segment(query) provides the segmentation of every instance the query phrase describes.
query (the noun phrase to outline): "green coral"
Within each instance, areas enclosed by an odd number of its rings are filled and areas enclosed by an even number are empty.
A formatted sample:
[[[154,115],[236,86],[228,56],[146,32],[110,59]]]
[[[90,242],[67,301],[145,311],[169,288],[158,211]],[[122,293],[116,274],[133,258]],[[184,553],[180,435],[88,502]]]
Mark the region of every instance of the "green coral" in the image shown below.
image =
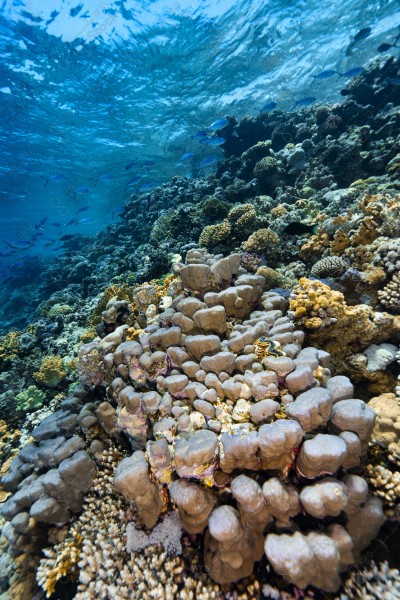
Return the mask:
[[[11,361],[17,357],[19,353],[19,337],[21,336],[21,332],[17,331],[11,331],[5,335],[0,337],[0,367],[4,367],[9,361]]]
[[[48,311],[48,316],[51,317],[56,317],[56,316],[70,313],[73,309],[70,305],[57,303],[52,306]]]
[[[67,374],[64,368],[62,357],[55,355],[57,356],[48,356],[43,359],[40,366],[39,371],[33,373],[33,377],[37,383],[44,385],[51,388],[55,387],[65,378]]]
[[[16,399],[18,407],[18,410],[24,411],[28,411],[40,408],[43,404],[46,399],[46,395],[34,385],[31,385],[25,390],[16,395]]]
[[[267,156],[262,159],[256,163],[254,170],[254,175],[262,180],[263,180],[278,172],[278,163],[277,159],[271,156]]]

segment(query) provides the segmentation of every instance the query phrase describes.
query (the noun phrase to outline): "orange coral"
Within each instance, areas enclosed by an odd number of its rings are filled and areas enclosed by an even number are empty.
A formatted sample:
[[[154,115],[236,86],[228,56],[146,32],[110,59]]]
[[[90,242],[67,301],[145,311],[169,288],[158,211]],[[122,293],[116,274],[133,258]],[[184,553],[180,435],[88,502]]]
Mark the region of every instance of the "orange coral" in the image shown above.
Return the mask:
[[[301,254],[303,258],[308,259],[312,258],[316,258],[321,255],[324,251],[329,245],[329,238],[328,234],[318,230],[317,234],[310,237],[308,241],[301,247]]]
[[[342,229],[338,229],[334,235],[333,241],[330,243],[331,253],[335,255],[342,255],[345,249],[351,245],[351,241],[347,235]]]

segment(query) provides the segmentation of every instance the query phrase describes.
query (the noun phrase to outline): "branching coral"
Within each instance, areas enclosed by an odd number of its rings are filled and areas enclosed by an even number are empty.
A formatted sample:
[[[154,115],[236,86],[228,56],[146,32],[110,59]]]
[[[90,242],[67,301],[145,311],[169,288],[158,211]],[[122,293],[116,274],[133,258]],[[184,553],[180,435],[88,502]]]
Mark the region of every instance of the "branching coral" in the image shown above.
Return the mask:
[[[63,361],[61,356],[56,355],[54,356],[48,356],[43,359],[40,366],[39,371],[33,373],[33,377],[37,383],[50,387],[55,387],[65,378],[67,373],[64,368]]]
[[[309,239],[301,248],[301,256],[306,259],[316,258],[322,255],[325,250],[329,247],[329,238],[328,234],[323,232],[319,229],[316,235],[312,235]]]
[[[61,579],[68,576],[71,581],[76,581],[78,574],[78,563],[83,541],[82,536],[75,531],[71,531],[73,532],[63,541],[57,544],[52,548],[47,548],[42,551],[46,558],[42,559],[37,570],[37,581],[46,593],[46,597],[49,598],[54,594],[57,582]]]
[[[224,241],[230,236],[231,232],[231,226],[228,220],[224,220],[222,223],[211,225],[206,226],[200,234],[199,243],[200,247],[212,248]]]

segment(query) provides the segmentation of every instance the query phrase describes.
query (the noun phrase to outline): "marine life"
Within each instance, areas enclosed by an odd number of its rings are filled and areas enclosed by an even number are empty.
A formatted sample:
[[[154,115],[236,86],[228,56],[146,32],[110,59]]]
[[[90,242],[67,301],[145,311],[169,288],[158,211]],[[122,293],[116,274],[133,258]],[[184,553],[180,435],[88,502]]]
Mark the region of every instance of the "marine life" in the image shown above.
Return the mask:
[[[346,56],[351,56],[355,47],[357,46],[359,42],[363,41],[365,39],[370,35],[372,30],[369,26],[360,30],[355,34],[354,38],[351,38],[351,41],[346,51]]]
[[[72,225],[76,225],[78,224],[78,220],[74,218],[70,220],[64,225],[68,226]]]
[[[60,239],[60,241],[67,241],[73,239],[75,236],[72,234],[67,234],[63,236]]]
[[[90,217],[85,217],[87,218],[83,218],[78,221],[80,222],[78,223],[87,224],[94,222],[94,219]]]
[[[202,168],[213,165],[218,159],[219,158],[215,155],[210,155],[202,160],[199,164],[199,167]]]
[[[47,217],[43,217],[39,222],[34,224],[34,226],[35,230],[42,229],[44,224],[46,223],[47,219]]]
[[[81,213],[86,211],[91,207],[87,206],[83,206],[85,207],[78,208],[76,212],[76,214]]]
[[[184,162],[186,162],[192,159],[193,155],[191,152],[186,152],[181,156],[181,160]]]
[[[112,211],[112,219],[113,219],[115,214],[117,214],[119,215],[124,212],[126,206],[122,205],[117,207]]]
[[[132,161],[125,165],[125,170],[130,170],[133,166],[137,164],[137,161]]]
[[[283,228],[282,233],[289,235],[303,235],[307,233],[316,233],[318,229],[318,225],[311,225],[299,222],[292,222]]]
[[[49,182],[62,182],[67,180],[67,177],[63,174],[58,174],[49,178],[42,176],[41,176],[44,180],[45,178],[45,183],[44,187],[46,187]]]
[[[397,43],[396,42],[391,44],[389,43],[382,43],[377,49],[377,50],[379,53],[386,52],[392,48],[395,47],[397,47]]]
[[[358,75],[364,72],[365,71],[364,67],[355,67],[343,73],[339,73],[340,77],[345,77],[350,78]]]
[[[312,96],[307,96],[295,101],[295,106],[297,106],[304,107],[309,106],[315,102],[316,100],[316,98]]]
[[[27,249],[34,246],[34,244],[33,240],[17,240],[15,241],[9,242],[5,241],[6,246],[12,248],[16,250],[22,250]]]
[[[273,101],[270,101],[263,106],[260,111],[262,113],[266,113],[270,112],[276,108],[277,106],[277,102]]]
[[[206,145],[215,146],[219,146],[224,144],[226,140],[224,137],[209,137],[204,139],[200,141]]]
[[[141,182],[142,177],[140,176],[134,176],[128,181],[128,185],[136,185],[140,180]]]
[[[110,174],[103,174],[105,175],[101,175],[98,179],[100,181],[112,181],[114,179],[114,175]]]
[[[215,121],[209,126],[207,128],[208,131],[217,131],[222,129],[226,127],[229,123],[229,121],[225,118],[220,118]]]
[[[254,344],[255,348],[255,353],[257,360],[261,360],[267,356],[271,356],[276,357],[285,356],[285,352],[281,348],[280,342],[275,342],[264,336],[263,336],[255,340]]]
[[[313,80],[323,80],[331,77],[339,73],[335,70],[331,69],[327,69],[313,76]]]
[[[191,138],[193,140],[198,140],[200,141],[208,137],[208,132],[204,130],[199,130],[201,131],[197,131]]]

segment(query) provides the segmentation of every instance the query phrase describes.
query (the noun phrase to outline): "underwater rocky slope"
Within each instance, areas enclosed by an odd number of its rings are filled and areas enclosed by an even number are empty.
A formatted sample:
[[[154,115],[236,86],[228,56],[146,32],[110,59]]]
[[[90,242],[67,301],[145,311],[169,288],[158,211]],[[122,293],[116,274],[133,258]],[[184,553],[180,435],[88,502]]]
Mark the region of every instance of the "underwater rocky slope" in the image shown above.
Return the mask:
[[[230,116],[226,133],[225,161],[211,177],[192,180],[174,178],[170,184],[129,200],[120,222],[91,241],[78,237],[68,242],[67,254],[50,265],[35,299],[41,304],[32,323],[22,331],[10,331],[0,339],[2,425],[0,447],[2,462],[2,587],[11,598],[97,598],[247,598],[320,597],[353,598],[400,597],[400,566],[394,549],[399,518],[400,355],[400,179],[400,87],[390,81],[398,77],[399,61],[389,58],[349,82],[341,105],[321,106],[289,114],[277,111],[238,123]],[[15,294],[3,308],[5,323],[22,323],[30,311],[12,310]],[[34,304],[33,286],[19,291]],[[307,234],[297,224],[310,225]]]

